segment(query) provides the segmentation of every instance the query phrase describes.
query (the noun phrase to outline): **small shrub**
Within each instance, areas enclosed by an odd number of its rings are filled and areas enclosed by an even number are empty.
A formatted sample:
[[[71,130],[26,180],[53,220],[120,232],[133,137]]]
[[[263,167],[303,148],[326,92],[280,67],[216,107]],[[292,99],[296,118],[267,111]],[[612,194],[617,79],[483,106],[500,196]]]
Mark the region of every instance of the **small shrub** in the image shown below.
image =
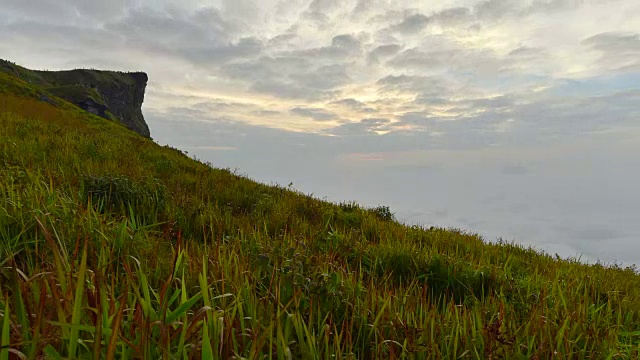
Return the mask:
[[[360,207],[356,202],[350,201],[352,202],[341,202],[339,205],[340,208],[345,212],[356,212],[362,209]]]
[[[361,226],[363,218],[361,213],[353,212],[341,212],[336,212],[335,221],[336,224],[348,228],[358,228]]]
[[[271,195],[267,193],[263,193],[253,207],[253,213],[259,218],[266,216],[272,213],[272,212],[277,206],[277,201]]]
[[[314,222],[320,221],[323,215],[323,211],[321,207],[318,202],[308,197],[300,197],[294,207],[295,215],[307,221]]]
[[[378,219],[385,221],[394,221],[395,219],[394,215],[395,215],[390,209],[388,206],[379,206],[372,209],[371,210]]]
[[[121,176],[95,176],[85,175],[82,179],[82,186],[81,193],[84,203],[90,202],[102,212],[119,212],[125,215],[129,215],[133,209],[135,215],[152,222],[151,217],[156,219],[158,213],[165,209],[166,203],[166,190],[164,185],[159,180],[154,179],[145,183],[139,183],[134,181],[127,177]]]

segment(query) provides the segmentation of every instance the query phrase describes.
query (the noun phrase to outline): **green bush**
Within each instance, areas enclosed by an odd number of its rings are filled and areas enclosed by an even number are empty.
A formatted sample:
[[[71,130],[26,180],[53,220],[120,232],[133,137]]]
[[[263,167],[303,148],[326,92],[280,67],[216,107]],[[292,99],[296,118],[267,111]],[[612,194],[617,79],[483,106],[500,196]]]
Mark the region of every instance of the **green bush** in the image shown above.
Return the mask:
[[[163,212],[166,206],[166,188],[159,180],[154,179],[144,182],[136,182],[129,178],[124,176],[113,176],[105,175],[101,176],[83,175],[82,180],[81,197],[84,203],[90,203],[102,212],[113,212],[120,213],[127,216],[134,214],[145,223],[157,221],[159,213]]]
[[[371,210],[378,219],[385,221],[394,221],[395,219],[395,215],[390,209],[388,206],[377,206]]]

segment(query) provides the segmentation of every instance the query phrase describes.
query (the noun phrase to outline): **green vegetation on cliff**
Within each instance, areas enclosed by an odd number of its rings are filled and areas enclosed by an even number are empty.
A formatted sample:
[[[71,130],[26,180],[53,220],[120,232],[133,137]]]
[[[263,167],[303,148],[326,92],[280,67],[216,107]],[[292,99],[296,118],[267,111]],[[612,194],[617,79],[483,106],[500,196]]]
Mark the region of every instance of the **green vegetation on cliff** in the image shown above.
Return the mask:
[[[484,243],[477,235],[436,228],[408,227],[394,221],[388,208],[364,209],[353,203],[331,204],[279,186],[268,186],[194,160],[175,149],[160,146],[111,121],[91,115],[32,85],[0,72],[0,340],[0,360],[19,354],[25,358],[165,359],[184,358],[368,359],[372,358],[457,359],[639,358],[640,354],[640,278],[634,270],[561,260],[516,245]]]
[[[151,136],[141,111],[147,80],[147,75],[143,73],[130,73],[82,69],[63,71],[44,71],[30,70],[10,62],[0,59],[0,71],[19,78],[32,85],[37,86],[52,94],[76,105],[89,112],[111,120],[118,120],[130,129],[146,137]]]

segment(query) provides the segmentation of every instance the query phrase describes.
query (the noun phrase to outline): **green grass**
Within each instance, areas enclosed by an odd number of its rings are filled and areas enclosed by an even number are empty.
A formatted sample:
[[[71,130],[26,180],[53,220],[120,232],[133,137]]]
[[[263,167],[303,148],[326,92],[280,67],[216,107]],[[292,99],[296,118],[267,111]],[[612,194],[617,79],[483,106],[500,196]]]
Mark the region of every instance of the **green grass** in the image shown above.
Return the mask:
[[[224,169],[190,159],[178,150],[160,146],[116,124],[83,112],[60,99],[58,108],[38,98],[37,87],[0,74],[0,360],[19,354],[25,358],[140,359],[177,358],[230,359],[366,359],[370,358],[451,359],[551,359],[631,359],[640,357],[640,278],[634,268],[583,264],[575,260],[561,260],[518,245],[485,243],[479,236],[454,230],[408,227],[394,221],[389,208],[364,209],[354,203],[332,204],[282,187],[263,185]]]

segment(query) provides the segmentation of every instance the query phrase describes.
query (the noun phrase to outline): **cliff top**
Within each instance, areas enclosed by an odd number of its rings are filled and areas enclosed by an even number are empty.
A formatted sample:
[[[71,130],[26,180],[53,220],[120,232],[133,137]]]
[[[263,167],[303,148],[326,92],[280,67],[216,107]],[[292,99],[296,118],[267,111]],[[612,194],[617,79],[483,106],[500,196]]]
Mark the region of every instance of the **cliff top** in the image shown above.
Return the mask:
[[[148,82],[148,77],[146,73],[137,71],[131,72],[90,69],[77,69],[53,71],[34,70],[26,68],[7,60],[0,59],[0,70],[20,78],[35,85],[42,86],[52,86],[58,84],[84,83],[92,81],[96,83],[113,83],[111,84],[125,83],[133,85],[136,82]]]

